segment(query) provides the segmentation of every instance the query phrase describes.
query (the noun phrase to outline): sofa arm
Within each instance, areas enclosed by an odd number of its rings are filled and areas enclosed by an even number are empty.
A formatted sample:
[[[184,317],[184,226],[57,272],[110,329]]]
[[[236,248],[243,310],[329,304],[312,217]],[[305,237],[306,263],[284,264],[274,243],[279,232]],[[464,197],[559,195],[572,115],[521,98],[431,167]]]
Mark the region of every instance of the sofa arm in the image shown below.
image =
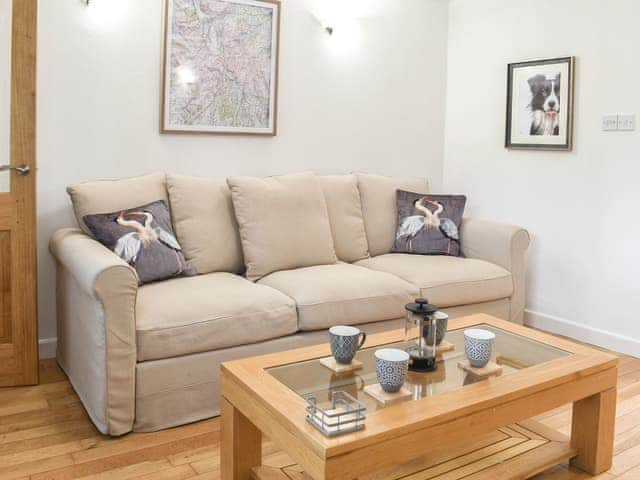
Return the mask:
[[[66,228],[58,231],[53,235],[49,243],[50,251],[59,263],[71,273],[86,293],[94,297],[98,295],[96,288],[100,286],[100,276],[111,269],[118,271],[120,279],[123,284],[129,283],[132,275],[137,289],[137,283],[134,270],[125,262],[107,248],[78,229],[72,228]],[[112,286],[116,288],[117,284]]]
[[[506,269],[512,274],[513,284],[513,292],[510,303],[510,320],[522,324],[524,311],[526,290],[525,285],[525,266],[526,252],[530,243],[529,233],[521,227],[508,224],[470,218],[464,218],[461,227],[461,247],[465,256],[484,260],[498,265]]]
[[[55,233],[50,241],[50,251],[57,261],[58,271],[57,297],[58,301],[58,358],[92,418],[101,431],[113,435],[120,435],[131,431],[134,422],[136,346],[135,311],[138,283],[136,273],[129,265],[108,249],[78,229],[64,229]]]

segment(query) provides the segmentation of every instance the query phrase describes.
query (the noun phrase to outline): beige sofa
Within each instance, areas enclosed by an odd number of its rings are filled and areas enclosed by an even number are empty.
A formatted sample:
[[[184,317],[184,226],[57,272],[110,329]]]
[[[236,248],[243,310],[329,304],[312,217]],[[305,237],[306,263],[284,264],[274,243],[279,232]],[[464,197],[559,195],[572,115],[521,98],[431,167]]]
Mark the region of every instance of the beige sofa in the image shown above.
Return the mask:
[[[364,174],[318,177],[325,199],[338,263],[275,272],[252,283],[242,275],[244,268],[243,252],[230,193],[225,179],[210,179],[158,173],[136,178],[80,184],[68,188],[80,227],[59,230],[51,239],[50,250],[57,262],[58,359],[97,427],[104,433],[118,436],[131,431],[153,431],[219,415],[219,365],[223,361],[326,341],[326,329],[335,324],[358,324],[368,333],[400,326],[405,304],[421,294],[453,316],[483,311],[518,323],[522,322],[525,287],[525,254],[529,244],[528,232],[519,227],[468,218],[463,221],[461,236],[465,258],[411,255],[389,253],[395,238],[396,219],[395,190],[428,191],[426,179],[399,179]],[[130,208],[163,198],[170,205],[175,232],[186,256],[200,274],[139,286],[132,268],[87,234],[82,215]]]

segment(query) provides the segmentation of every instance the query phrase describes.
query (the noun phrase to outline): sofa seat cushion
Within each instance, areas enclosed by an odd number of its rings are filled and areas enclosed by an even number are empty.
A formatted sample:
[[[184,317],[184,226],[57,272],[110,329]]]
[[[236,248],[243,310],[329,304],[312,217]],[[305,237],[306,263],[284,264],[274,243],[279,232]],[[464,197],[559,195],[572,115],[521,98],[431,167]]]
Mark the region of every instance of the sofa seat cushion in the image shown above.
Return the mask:
[[[332,265],[321,265],[272,273],[260,280],[259,284],[269,286],[282,292],[294,299],[297,305],[299,330],[309,331],[327,328],[334,325],[344,324],[351,325],[399,318],[404,315],[404,305],[413,300],[419,290],[409,283],[391,274],[372,270],[349,264],[340,263]]]
[[[513,282],[510,272],[499,266],[479,259],[445,256],[434,256],[394,253],[379,256],[357,262],[357,265],[378,271],[391,273],[419,287],[421,296],[428,298],[429,302],[442,308],[495,300],[510,297],[513,292]]]
[[[160,359],[258,342],[294,333],[297,329],[296,304],[284,294],[267,286],[255,284],[237,275],[221,272],[193,277],[181,278],[145,285],[139,289],[136,306],[136,324],[138,361]]]

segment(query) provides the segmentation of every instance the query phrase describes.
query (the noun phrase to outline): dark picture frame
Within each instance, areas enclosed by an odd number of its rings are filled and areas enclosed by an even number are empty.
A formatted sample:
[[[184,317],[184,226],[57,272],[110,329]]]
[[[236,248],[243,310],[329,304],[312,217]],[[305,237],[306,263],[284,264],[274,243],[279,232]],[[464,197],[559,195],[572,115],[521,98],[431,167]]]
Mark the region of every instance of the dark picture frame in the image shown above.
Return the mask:
[[[521,149],[571,151],[573,147],[573,121],[575,74],[575,56],[509,63],[507,70],[507,90],[505,147],[509,149]]]

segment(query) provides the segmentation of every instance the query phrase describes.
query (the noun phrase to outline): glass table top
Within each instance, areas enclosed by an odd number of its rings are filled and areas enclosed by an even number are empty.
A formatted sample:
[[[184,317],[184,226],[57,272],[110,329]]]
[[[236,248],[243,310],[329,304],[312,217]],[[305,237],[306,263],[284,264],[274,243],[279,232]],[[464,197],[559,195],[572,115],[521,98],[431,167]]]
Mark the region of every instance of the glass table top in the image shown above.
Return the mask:
[[[319,358],[270,368],[267,370],[272,376],[302,397],[315,397],[318,402],[330,401],[332,393],[338,390],[345,391],[363,403],[369,412],[385,407],[362,390],[367,385],[377,383],[374,352],[378,349],[388,347],[406,349],[411,342],[398,342],[374,347],[364,348],[356,354],[356,358],[363,363],[363,368],[353,372],[337,374],[320,364]],[[412,399],[431,396],[485,380],[463,370],[458,366],[458,362],[465,359],[463,329],[449,331],[444,339],[454,346],[453,350],[444,353],[439,358],[437,371],[426,373],[409,372],[404,386],[414,393]],[[502,376],[507,375],[528,367],[571,355],[570,353],[523,336],[519,335],[488,325],[478,325],[473,328],[482,328],[495,333],[494,356],[497,363],[503,367]]]

